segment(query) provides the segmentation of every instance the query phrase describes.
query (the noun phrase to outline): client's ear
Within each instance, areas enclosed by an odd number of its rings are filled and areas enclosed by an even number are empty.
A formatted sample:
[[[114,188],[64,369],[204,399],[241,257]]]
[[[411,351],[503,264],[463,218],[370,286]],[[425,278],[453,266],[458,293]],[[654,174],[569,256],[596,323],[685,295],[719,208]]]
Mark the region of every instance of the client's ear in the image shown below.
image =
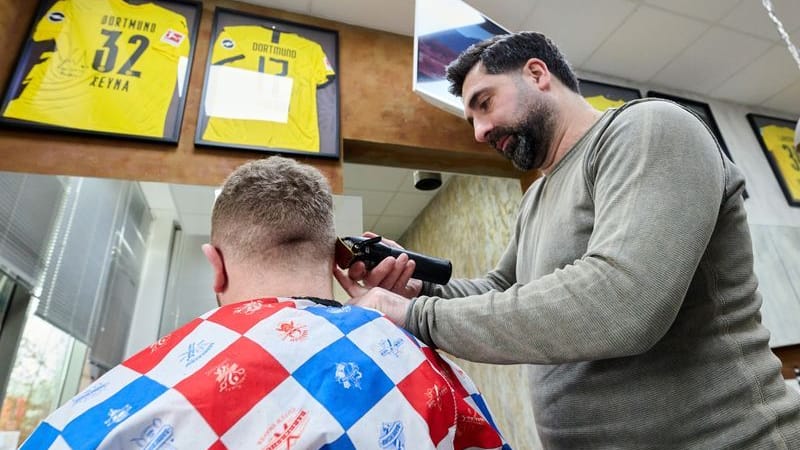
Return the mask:
[[[214,277],[213,288],[214,292],[218,294],[223,292],[225,290],[227,283],[227,275],[225,269],[224,261],[221,252],[215,247],[208,243],[202,245],[202,251],[211,265],[214,272]]]

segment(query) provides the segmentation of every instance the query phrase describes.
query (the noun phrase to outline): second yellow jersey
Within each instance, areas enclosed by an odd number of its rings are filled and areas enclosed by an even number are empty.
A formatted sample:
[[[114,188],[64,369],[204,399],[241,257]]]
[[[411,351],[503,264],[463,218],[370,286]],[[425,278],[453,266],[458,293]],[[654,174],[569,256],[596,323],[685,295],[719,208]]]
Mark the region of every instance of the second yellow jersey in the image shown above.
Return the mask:
[[[321,46],[315,42],[293,33],[283,32],[260,26],[245,25],[225,27],[216,39],[211,56],[212,66],[206,96],[206,113],[209,117],[202,138],[207,141],[313,152],[319,152],[320,144],[317,110],[317,88],[334,77],[334,71]],[[212,109],[210,97],[215,97],[214,104],[219,105],[232,98],[242,99],[242,95],[237,91],[245,81],[262,87],[261,91],[275,89],[274,101],[280,103],[285,99],[285,105],[276,109],[284,109],[285,116],[277,112],[271,115],[255,113],[238,117]],[[266,101],[262,91],[256,98],[255,93],[252,102]],[[236,111],[237,105],[222,110]],[[225,75],[217,76],[222,68],[226,70]],[[253,106],[240,104],[239,109]]]
[[[43,54],[40,62],[33,66],[25,78],[19,95],[11,100],[3,113],[5,117],[86,130],[156,137],[164,137],[165,121],[178,84],[179,74],[188,59],[190,44],[186,20],[182,15],[151,3],[134,5],[121,0],[61,0],[54,3],[35,27],[33,41],[54,41],[54,50]]]
[[[794,130],[788,127],[773,125],[761,127],[760,131],[764,142],[775,163],[783,176],[786,188],[793,199],[800,200],[800,156],[793,144]]]

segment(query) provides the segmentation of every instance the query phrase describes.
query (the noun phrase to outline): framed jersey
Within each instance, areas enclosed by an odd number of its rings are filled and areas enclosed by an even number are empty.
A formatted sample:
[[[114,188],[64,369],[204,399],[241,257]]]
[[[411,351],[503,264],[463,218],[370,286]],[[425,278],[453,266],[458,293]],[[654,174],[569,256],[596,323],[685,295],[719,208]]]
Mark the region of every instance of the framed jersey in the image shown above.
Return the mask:
[[[582,96],[596,109],[604,112],[606,109],[619,107],[628,101],[640,98],[641,96],[638,90],[631,88],[618,86],[611,84],[580,79],[579,85]]]
[[[215,12],[195,144],[221,147],[334,158],[338,158],[340,153],[338,70],[338,32],[281,20],[256,16],[220,8]]]
[[[800,155],[793,142],[795,125],[794,121],[750,113],[746,116],[769,163],[784,193],[789,204],[793,206],[800,206]]]
[[[129,137],[160,141],[178,142],[188,83],[188,76],[197,34],[201,10],[201,3],[175,0],[42,0],[4,97],[0,117],[4,123],[17,126]]]

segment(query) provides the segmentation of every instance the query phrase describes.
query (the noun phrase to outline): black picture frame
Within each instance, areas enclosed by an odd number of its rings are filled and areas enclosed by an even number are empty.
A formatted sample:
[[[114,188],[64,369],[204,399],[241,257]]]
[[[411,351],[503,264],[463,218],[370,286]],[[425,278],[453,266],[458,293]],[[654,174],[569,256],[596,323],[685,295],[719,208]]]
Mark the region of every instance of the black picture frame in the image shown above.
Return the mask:
[[[693,112],[707,125],[717,141],[721,149],[732,162],[734,161],[715,119],[710,106],[706,103],[657,91],[648,91],[647,94],[648,97],[660,98],[672,101],[681,105]],[[750,197],[746,190],[743,193],[744,200]]]
[[[214,17],[195,141],[195,145],[259,151],[263,152],[339,159],[341,146],[340,121],[338,31],[222,8],[217,8]]]
[[[767,159],[774,174],[790,206],[800,206],[800,155],[793,142],[796,122],[786,119],[750,113],[746,116],[764,154]]]
[[[638,89],[584,79],[579,79],[579,85],[582,96],[597,110],[604,111],[610,108],[620,107],[625,103],[629,101],[641,98],[640,92]]]
[[[151,0],[144,2],[117,0],[76,0],[68,3],[55,0],[40,0],[35,16],[6,89],[0,110],[0,121],[4,126],[41,131],[175,143],[179,140],[202,9],[202,2],[186,0]]]

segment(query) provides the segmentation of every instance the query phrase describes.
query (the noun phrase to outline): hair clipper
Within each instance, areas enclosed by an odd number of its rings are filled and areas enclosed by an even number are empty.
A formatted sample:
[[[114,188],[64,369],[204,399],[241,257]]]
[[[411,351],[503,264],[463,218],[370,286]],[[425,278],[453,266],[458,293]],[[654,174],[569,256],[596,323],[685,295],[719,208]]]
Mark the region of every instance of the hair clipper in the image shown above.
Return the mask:
[[[413,252],[389,246],[381,242],[382,237],[378,236],[371,238],[349,236],[337,239],[335,255],[336,264],[343,269],[349,268],[355,261],[363,261],[369,271],[388,256],[397,257],[404,253],[411,259],[415,261],[416,265],[412,277],[423,281],[427,281],[439,284],[445,284],[449,281],[452,271],[452,265],[450,261]]]

